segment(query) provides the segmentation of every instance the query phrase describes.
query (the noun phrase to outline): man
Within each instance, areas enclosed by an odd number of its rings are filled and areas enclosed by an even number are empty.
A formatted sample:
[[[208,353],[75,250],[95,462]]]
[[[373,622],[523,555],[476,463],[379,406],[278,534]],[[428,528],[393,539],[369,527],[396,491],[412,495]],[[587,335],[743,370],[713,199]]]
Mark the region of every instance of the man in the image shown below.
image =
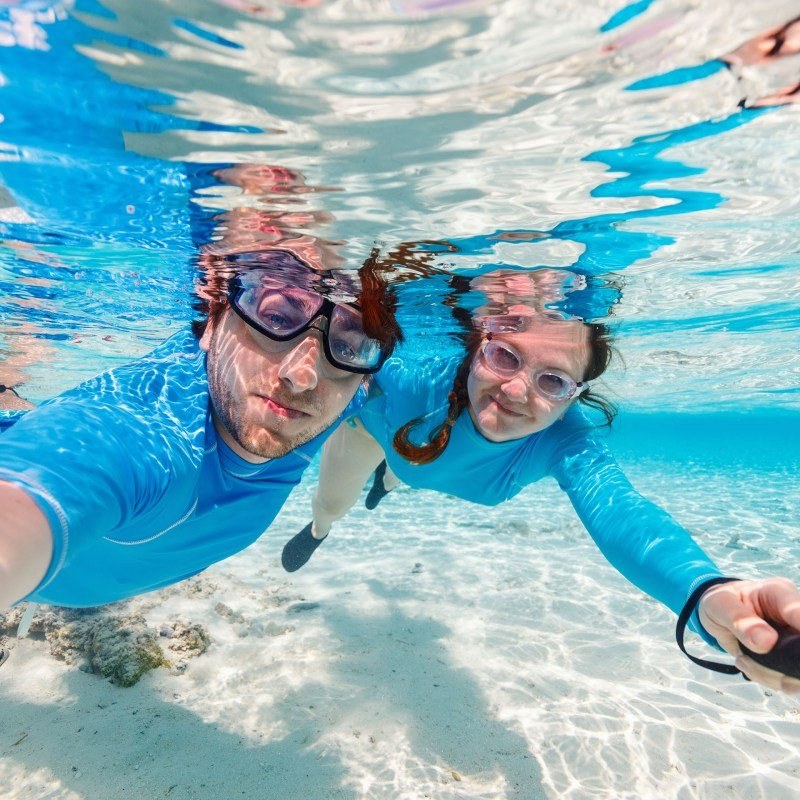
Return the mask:
[[[142,360],[110,371],[21,416],[0,435],[0,608],[23,599],[77,607],[100,605],[178,582],[247,547],[269,526],[332,427],[346,411],[357,407],[365,379],[378,370],[402,336],[394,317],[394,298],[377,267],[376,251],[358,272],[359,281],[344,273],[316,272],[287,250],[276,249],[216,258],[205,285],[207,318],[194,326],[194,334],[177,334]]]

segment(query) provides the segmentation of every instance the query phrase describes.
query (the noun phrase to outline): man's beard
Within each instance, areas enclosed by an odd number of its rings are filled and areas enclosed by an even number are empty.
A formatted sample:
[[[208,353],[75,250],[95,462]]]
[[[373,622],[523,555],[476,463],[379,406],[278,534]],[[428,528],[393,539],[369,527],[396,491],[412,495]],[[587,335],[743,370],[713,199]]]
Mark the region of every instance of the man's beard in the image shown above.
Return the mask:
[[[272,459],[281,457],[314,438],[325,430],[332,424],[333,420],[313,425],[288,439],[262,425],[248,421],[247,397],[236,398],[224,374],[226,369],[232,369],[229,360],[220,357],[216,331],[212,331],[208,352],[207,363],[207,372],[211,401],[218,423],[222,425],[237,444],[249,453],[262,458]]]

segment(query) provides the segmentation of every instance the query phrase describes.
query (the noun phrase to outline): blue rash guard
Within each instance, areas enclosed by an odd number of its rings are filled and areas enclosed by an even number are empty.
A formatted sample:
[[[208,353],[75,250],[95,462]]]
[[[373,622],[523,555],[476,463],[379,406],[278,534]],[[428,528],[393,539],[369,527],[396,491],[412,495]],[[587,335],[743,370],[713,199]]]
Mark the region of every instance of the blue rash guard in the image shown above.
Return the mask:
[[[424,444],[430,431],[445,419],[454,377],[462,356],[407,365],[397,355],[386,363],[376,380],[380,393],[372,397],[359,413],[357,418],[384,449],[387,463],[400,480],[413,487],[435,490],[491,507],[514,497],[525,487],[548,475],[554,478],[569,497],[582,522],[608,561],[631,582],[678,614],[698,584],[722,574],[686,531],[664,511],[635,491],[584,414],[574,405],[562,419],[543,431],[521,439],[496,444],[481,436],[465,409],[451,430],[450,441],[440,457],[426,465],[412,465],[394,450],[392,443],[395,432],[411,419],[426,417],[410,435],[415,444]],[[713,643],[700,626],[694,614],[692,628]]]
[[[13,425],[0,425],[0,477],[29,491],[47,517],[53,533],[54,553],[46,576],[26,600],[75,607],[97,606],[165,586],[193,575],[253,544],[271,523],[332,428],[284,456],[256,465],[239,457],[219,438],[211,418],[204,352],[190,333],[177,334],[141,360],[105,373],[14,419]],[[365,397],[361,388],[344,414],[353,414]]]

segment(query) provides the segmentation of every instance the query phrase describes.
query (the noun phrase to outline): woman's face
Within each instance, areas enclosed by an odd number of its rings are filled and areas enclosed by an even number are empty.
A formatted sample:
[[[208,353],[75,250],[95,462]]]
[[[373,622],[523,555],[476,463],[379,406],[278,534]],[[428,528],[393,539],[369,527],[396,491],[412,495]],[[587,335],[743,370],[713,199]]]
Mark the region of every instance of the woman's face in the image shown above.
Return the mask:
[[[555,319],[537,315],[525,317],[524,330],[516,332],[500,332],[491,334],[492,341],[509,345],[521,357],[522,368],[513,375],[501,376],[491,369],[479,349],[473,360],[468,379],[469,413],[478,431],[491,442],[502,442],[522,438],[547,428],[563,415],[574,399],[561,402],[549,398],[536,387],[535,374],[542,370],[556,370],[569,376],[577,383],[582,381],[590,359],[589,328],[580,321]]]

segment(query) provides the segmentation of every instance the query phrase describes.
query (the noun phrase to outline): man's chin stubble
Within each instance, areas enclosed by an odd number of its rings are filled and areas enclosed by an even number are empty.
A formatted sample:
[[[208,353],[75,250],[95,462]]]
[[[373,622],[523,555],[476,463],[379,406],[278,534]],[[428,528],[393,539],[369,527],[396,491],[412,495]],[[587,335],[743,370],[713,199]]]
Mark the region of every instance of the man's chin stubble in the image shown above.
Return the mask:
[[[283,456],[314,438],[325,430],[332,422],[321,424],[316,420],[309,420],[309,427],[304,431],[295,434],[288,438],[283,438],[277,433],[252,421],[247,421],[248,411],[246,402],[237,404],[227,391],[221,391],[219,395],[217,414],[224,427],[239,446],[252,455],[262,458],[275,459]]]
[[[310,441],[327,429],[330,425],[315,425],[306,431],[299,433],[288,439],[282,439],[272,431],[254,426],[256,430],[245,431],[236,426],[236,429],[230,432],[239,445],[250,453],[262,458],[279,458]]]
[[[216,336],[214,332],[210,345],[207,366],[210,396],[217,417],[232,438],[239,446],[252,455],[269,459],[280,458],[313,439],[335,423],[337,414],[326,423],[320,423],[318,419],[313,424],[309,421],[309,430],[294,435],[291,439],[282,440],[280,436],[254,423],[247,424],[247,400],[237,400],[222,377]],[[265,441],[264,433],[270,438]],[[280,397],[275,399],[280,403]]]

